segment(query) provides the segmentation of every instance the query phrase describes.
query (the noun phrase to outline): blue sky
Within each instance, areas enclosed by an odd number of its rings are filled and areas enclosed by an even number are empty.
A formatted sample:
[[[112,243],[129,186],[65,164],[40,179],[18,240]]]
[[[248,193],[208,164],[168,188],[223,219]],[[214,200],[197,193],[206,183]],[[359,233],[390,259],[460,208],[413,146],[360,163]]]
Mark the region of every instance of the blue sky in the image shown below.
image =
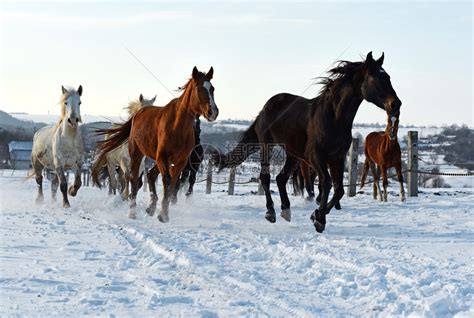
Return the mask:
[[[254,118],[269,98],[277,93],[286,92],[312,97],[317,95],[319,85],[310,86],[312,78],[322,75],[337,59],[358,60],[372,50],[376,58],[385,51],[385,68],[391,76],[393,85],[403,103],[401,124],[443,125],[455,123],[473,125],[472,2],[300,2],[200,2],[153,2],[19,3],[9,2],[1,4],[1,86],[0,109],[6,111],[23,111],[36,114],[59,113],[58,101],[61,85],[84,86],[82,113],[107,116],[124,115],[122,107],[141,93],[150,97],[158,94],[156,105],[164,105],[172,96],[128,53],[127,47],[172,91],[185,82],[194,66],[206,71],[213,65],[216,102],[220,109],[220,118]],[[385,114],[374,106],[363,102],[355,122],[385,122]]]

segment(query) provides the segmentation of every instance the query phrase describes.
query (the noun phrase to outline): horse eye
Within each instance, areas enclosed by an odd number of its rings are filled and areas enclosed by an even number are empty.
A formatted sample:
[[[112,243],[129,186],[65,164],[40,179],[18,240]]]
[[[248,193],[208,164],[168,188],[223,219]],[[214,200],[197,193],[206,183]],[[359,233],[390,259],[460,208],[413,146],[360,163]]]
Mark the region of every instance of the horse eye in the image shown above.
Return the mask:
[[[82,102],[77,103],[80,105],[81,105]]]
[[[68,104],[66,101],[65,103],[66,107]]]

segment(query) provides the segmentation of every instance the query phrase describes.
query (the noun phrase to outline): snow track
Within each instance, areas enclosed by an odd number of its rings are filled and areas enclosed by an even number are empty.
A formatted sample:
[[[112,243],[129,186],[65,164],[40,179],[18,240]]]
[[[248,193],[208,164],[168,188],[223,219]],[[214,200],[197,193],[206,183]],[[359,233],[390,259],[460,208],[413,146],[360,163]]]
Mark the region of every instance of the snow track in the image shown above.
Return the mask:
[[[39,207],[34,204],[35,186],[33,180],[2,178],[0,182],[1,203],[0,316],[155,316],[271,316],[302,317],[325,316],[381,316],[416,315],[435,317],[474,315],[473,300],[474,293],[473,212],[474,193],[470,190],[450,190],[437,195],[426,193],[403,204],[392,197],[389,203],[374,202],[368,193],[342,201],[343,210],[330,212],[326,233],[317,235],[308,218],[315,205],[293,197],[293,219],[291,223],[278,219],[276,224],[269,224],[263,218],[264,198],[256,195],[228,196],[220,191],[206,196],[199,184],[193,199],[180,198],[180,202],[170,210],[171,223],[162,224],[142,212],[135,221],[127,219],[127,204],[97,189],[82,187],[77,197],[71,199],[72,209],[63,210],[59,204],[48,201]],[[140,193],[138,200],[139,208],[144,210],[148,194]]]

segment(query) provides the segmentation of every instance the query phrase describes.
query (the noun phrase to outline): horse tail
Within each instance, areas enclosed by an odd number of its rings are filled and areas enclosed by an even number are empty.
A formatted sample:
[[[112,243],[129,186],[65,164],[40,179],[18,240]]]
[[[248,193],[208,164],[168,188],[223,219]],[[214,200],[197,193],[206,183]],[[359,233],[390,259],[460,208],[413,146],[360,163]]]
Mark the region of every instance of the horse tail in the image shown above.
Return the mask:
[[[233,150],[226,154],[223,154],[219,152],[213,154],[212,158],[215,165],[217,165],[219,170],[220,171],[225,168],[237,166],[243,162],[253,153],[257,152],[259,149],[259,147],[247,147],[247,145],[252,144],[257,144],[259,141],[255,128],[256,124],[255,120],[250,127],[246,131],[241,134],[239,142],[237,146]]]
[[[27,172],[27,176],[25,177],[25,181],[26,181],[34,177],[36,174],[34,170],[35,169],[32,169]]]
[[[107,154],[106,152],[102,152],[94,163],[91,170],[91,174],[93,185],[94,185],[100,188],[102,187],[101,182],[101,176],[103,167],[106,166],[107,160]]]
[[[304,191],[301,189],[305,187],[303,186],[302,188],[300,177],[301,173],[300,169],[296,169],[293,173],[292,177],[293,189],[295,195],[300,195],[304,196]]]
[[[115,125],[108,129],[102,129],[96,130],[96,135],[107,135],[106,139],[98,142],[98,148],[101,152],[105,154],[117,148],[128,140],[130,133],[132,125],[133,117],[128,120],[128,121],[124,123],[119,125]]]
[[[370,165],[370,159],[366,157],[364,164],[363,171],[361,179],[361,184],[360,189],[362,189],[363,188],[365,184],[366,178],[367,177]]]

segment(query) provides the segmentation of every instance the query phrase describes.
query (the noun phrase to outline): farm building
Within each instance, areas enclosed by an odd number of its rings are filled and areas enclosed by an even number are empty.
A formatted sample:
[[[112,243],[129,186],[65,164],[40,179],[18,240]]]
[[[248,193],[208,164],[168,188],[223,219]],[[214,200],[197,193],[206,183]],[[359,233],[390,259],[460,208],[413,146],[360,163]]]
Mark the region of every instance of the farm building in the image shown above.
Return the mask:
[[[9,146],[10,162],[13,169],[31,169],[31,161],[32,141],[12,141],[7,145]]]

